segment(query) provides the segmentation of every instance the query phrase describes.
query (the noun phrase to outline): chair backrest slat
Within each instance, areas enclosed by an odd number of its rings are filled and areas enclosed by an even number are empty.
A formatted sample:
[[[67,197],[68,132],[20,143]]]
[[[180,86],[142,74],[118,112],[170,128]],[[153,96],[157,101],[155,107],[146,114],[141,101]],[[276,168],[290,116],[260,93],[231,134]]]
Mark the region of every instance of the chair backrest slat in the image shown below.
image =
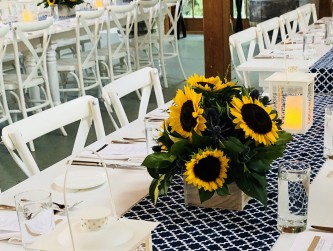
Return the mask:
[[[13,158],[24,172],[27,176],[31,176],[40,171],[26,144],[26,143],[31,141],[54,130],[77,121],[81,121],[73,148],[72,154],[76,154],[83,149],[88,135],[89,130],[93,121],[97,139],[105,138],[105,133],[101,115],[100,113],[98,99],[91,96],[83,96],[41,112],[16,122],[3,128],[2,133],[2,139]],[[19,153],[15,154],[15,149]]]
[[[103,87],[102,95],[105,101],[105,106],[109,113],[110,117],[112,117],[111,112],[111,105],[115,111],[121,126],[123,126],[129,123],[127,116],[123,107],[120,100],[123,97],[137,90],[141,90],[141,98],[138,115],[138,118],[143,118],[147,112],[150,97],[152,88],[154,88],[154,91],[158,107],[164,104],[163,94],[157,70],[148,66],[137,71],[131,73],[123,77],[118,79]]]

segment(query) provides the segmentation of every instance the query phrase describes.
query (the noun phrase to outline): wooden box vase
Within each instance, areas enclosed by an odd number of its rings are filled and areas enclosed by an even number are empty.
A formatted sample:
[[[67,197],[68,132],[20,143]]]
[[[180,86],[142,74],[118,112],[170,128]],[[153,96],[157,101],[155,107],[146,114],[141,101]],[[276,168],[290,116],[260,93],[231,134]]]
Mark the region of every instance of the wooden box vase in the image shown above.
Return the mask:
[[[215,193],[212,198],[202,203],[200,201],[199,195],[197,187],[193,186],[192,184],[188,184],[184,181],[184,193],[185,205],[190,206],[190,205],[195,206],[210,208],[218,208],[232,210],[242,210],[247,204],[250,198],[249,196],[239,189],[235,182],[228,185],[228,190],[229,188],[230,195],[224,196],[220,196]]]

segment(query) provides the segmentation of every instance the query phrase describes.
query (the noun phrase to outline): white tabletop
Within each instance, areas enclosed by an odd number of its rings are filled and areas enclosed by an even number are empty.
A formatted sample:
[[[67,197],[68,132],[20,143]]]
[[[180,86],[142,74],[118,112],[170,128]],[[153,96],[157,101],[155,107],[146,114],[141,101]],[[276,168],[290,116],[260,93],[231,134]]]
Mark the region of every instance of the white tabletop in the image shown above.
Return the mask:
[[[111,188],[116,206],[117,215],[121,216],[145,196],[147,195],[150,183],[152,179],[145,168],[132,170],[126,169],[112,169],[108,168],[108,173],[111,183]],[[52,194],[53,201],[63,203],[63,189],[53,183],[54,179],[60,175],[64,174],[68,166],[66,164],[69,158],[66,158],[39,173],[7,190],[1,194],[1,204],[5,204],[14,205],[14,195],[20,192],[32,189],[40,189],[49,190]],[[69,204],[82,200],[84,201],[72,210],[88,206],[110,206],[110,202],[108,198],[109,189],[106,182],[102,185],[95,188],[84,190],[73,190],[68,192]],[[122,139],[122,137],[133,137],[134,134],[137,137],[145,137],[143,121],[135,121],[127,126],[109,135],[102,141],[106,143],[110,143],[112,139]],[[21,246],[9,244],[5,241],[0,241],[0,251],[14,251],[23,250]],[[86,167],[73,167],[72,169],[78,170]],[[100,170],[104,170],[100,167],[88,167]]]
[[[309,201],[309,206],[307,228],[309,230],[311,225],[317,225],[324,226],[333,227],[333,198],[332,194],[333,188],[333,160],[327,160],[310,186]],[[291,247],[294,241],[298,234],[290,234],[282,233],[275,244],[271,250],[274,251],[288,251]]]

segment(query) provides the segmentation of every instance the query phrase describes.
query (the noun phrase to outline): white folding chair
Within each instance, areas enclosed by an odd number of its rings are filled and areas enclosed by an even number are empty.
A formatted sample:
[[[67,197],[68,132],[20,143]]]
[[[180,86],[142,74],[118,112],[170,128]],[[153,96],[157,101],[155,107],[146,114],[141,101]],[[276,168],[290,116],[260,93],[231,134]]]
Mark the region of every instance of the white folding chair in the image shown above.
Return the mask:
[[[3,73],[3,60],[5,53],[7,45],[5,37],[9,31],[10,27],[8,26],[3,26],[1,27],[0,28],[0,123],[6,122],[6,121],[11,124],[13,122],[12,121],[8,107],[6,95],[4,86]]]
[[[258,43],[260,51],[262,51],[265,49],[271,49],[276,45],[278,38],[279,34],[281,37],[280,30],[280,22],[278,17],[274,17],[274,18],[264,21],[258,24],[257,23]],[[283,40],[282,36],[281,39]]]
[[[130,45],[134,53],[134,65],[136,70],[147,66],[154,67],[152,47],[152,31],[156,28],[158,15],[159,11],[159,0],[136,0],[137,5],[136,16],[137,18],[134,24],[134,37],[130,41]],[[139,24],[141,25],[139,28]]]
[[[156,38],[159,45],[159,54],[164,85],[167,89],[168,85],[167,80],[167,75],[165,67],[165,60],[173,58],[177,58],[180,69],[184,80],[187,78],[183,68],[180,56],[178,45],[177,32],[177,26],[179,18],[181,14],[184,1],[180,0],[161,0],[160,5],[159,29],[158,36],[153,36],[153,44]],[[164,31],[164,21],[165,17],[168,17],[170,26],[167,32]],[[167,48],[165,45],[172,45]]]
[[[310,24],[311,24],[317,21],[317,14],[315,4],[311,3],[308,3],[297,8],[298,13],[300,21],[302,28],[302,30],[306,30]]]
[[[100,40],[102,27],[103,28],[104,23],[100,19],[104,12],[103,8],[97,10],[85,11],[81,11],[76,14],[76,26],[75,30],[76,34],[76,54],[74,58],[61,58],[57,60],[57,69],[60,74],[60,86],[61,84],[60,92],[64,92],[64,98],[66,101],[66,92],[77,92],[80,97],[86,95],[86,91],[97,88],[101,91],[102,86],[99,69],[97,49]],[[81,41],[80,40],[82,36],[85,39],[89,38],[91,45],[90,49],[88,53],[82,53]],[[74,81],[69,82],[68,76],[73,76]]]
[[[289,37],[302,30],[301,19],[300,21],[299,15],[297,9],[295,9],[280,16],[280,28],[281,36],[284,40],[288,34]]]
[[[134,25],[136,10],[136,6],[135,2],[131,2],[130,4],[126,5],[112,5],[107,7],[107,16],[106,29],[107,27],[106,47],[98,49],[99,62],[103,65],[107,73],[108,82],[121,77],[131,72],[132,72],[131,57],[131,53],[129,45],[130,35],[132,28],[133,30]],[[112,29],[112,31],[110,26],[111,22],[117,27]],[[111,40],[111,36],[118,41],[114,43]]]
[[[158,107],[164,104],[164,99],[162,90],[158,74],[157,69],[149,67],[146,67],[131,73],[123,77],[118,79],[103,87],[102,94],[106,108],[115,127],[118,127],[113,118],[111,114],[111,105],[114,109],[121,126],[122,127],[129,123],[127,116],[120,100],[123,97],[137,90],[141,90],[142,95],[139,108],[138,117],[140,119],[146,115],[152,88],[154,88],[154,91]]]
[[[4,77],[5,90],[10,95],[9,106],[9,110],[16,118],[18,114],[22,114],[23,118],[28,117],[28,113],[37,112],[44,108],[53,106],[53,102],[51,97],[46,64],[46,54],[50,40],[50,26],[54,23],[52,18],[45,19],[47,20],[22,23],[12,23],[13,39],[13,44],[15,59],[15,74],[11,73],[5,74]],[[23,51],[25,56],[24,62],[27,73],[22,74],[21,69],[20,52]],[[43,33],[39,42],[36,39],[30,40],[29,37],[31,33]]]
[[[251,27],[249,28],[229,36],[229,45],[231,56],[231,62],[235,72],[236,72],[236,76],[239,82],[245,86],[250,87],[250,77],[249,73],[244,71],[240,73],[237,69],[237,66],[245,62],[253,57],[257,51],[257,31],[255,27]]]
[[[102,139],[105,135],[103,123],[99,107],[98,99],[91,96],[83,96],[78,98],[41,112],[7,126],[2,129],[2,139],[9,152],[15,161],[26,175],[29,177],[39,172],[39,169],[26,144],[27,143],[54,130],[77,121],[81,121],[80,122],[72,152],[72,154],[76,154],[82,150],[83,150],[91,125],[94,124],[97,140]]]

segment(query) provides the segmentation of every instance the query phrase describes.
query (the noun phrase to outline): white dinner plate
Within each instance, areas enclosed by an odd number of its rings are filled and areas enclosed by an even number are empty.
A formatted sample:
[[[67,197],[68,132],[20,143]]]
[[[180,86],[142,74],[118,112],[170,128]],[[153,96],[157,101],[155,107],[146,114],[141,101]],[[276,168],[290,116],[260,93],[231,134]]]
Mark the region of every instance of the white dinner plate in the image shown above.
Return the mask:
[[[74,223],[72,229],[75,242],[75,248],[79,250],[110,250],[127,242],[134,236],[134,231],[124,225],[119,221],[110,221],[107,227],[97,231],[85,231],[81,229],[79,222]],[[58,241],[63,247],[68,248],[72,248],[72,244],[70,234],[67,226],[57,237]]]
[[[105,183],[106,181],[106,175],[104,170],[82,170],[78,171],[69,171],[67,177],[66,189],[72,189],[76,190],[93,188],[101,185]],[[65,175],[60,175],[54,179],[54,183],[58,186],[63,188],[64,184]]]

